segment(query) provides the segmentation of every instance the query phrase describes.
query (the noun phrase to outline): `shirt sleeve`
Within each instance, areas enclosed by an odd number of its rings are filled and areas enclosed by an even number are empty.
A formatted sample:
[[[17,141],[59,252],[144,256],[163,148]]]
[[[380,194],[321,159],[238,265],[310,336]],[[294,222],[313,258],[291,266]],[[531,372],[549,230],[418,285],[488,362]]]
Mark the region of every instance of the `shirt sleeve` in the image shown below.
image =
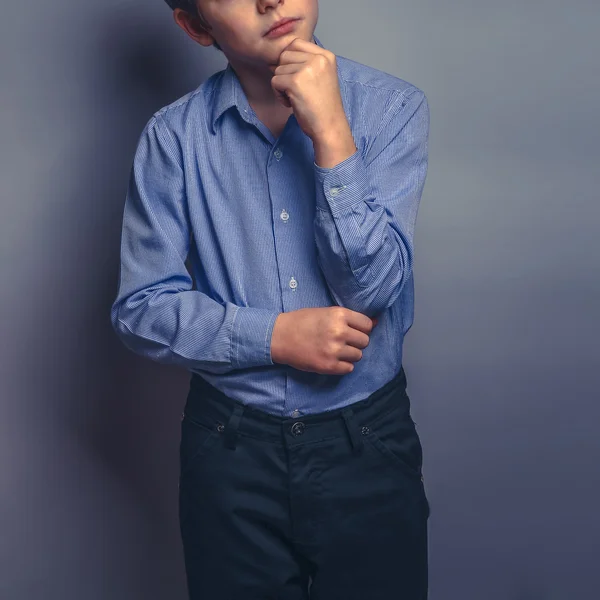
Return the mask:
[[[363,153],[359,148],[352,156],[332,168],[321,167],[314,163],[316,188],[315,235],[318,261],[333,297],[339,305],[373,316],[393,304],[410,278],[413,265],[413,242],[417,213],[427,173],[428,160],[429,109],[426,95],[416,87],[409,95],[399,92],[386,113],[375,135],[367,144]]]
[[[123,215],[117,295],[111,307],[111,321],[115,331],[127,348],[154,361],[219,373],[237,369],[274,364],[271,357],[270,346],[273,327],[278,313],[271,310],[238,306],[230,302],[220,303],[200,291],[192,289],[193,283],[185,265],[190,245],[190,230],[180,152],[159,115],[154,115],[145,126],[138,143],[130,175]]]

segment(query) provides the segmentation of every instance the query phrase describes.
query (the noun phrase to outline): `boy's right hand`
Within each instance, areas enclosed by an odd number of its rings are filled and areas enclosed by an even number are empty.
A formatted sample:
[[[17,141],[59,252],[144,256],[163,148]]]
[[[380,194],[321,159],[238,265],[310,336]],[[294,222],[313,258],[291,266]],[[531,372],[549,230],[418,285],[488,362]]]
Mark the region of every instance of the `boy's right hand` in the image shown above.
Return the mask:
[[[378,319],[338,306],[329,307],[305,308],[278,315],[273,328],[271,343],[271,357],[274,363],[288,364],[296,369],[323,374],[347,374],[354,370],[353,363],[362,359],[362,351],[369,343],[369,336]]]

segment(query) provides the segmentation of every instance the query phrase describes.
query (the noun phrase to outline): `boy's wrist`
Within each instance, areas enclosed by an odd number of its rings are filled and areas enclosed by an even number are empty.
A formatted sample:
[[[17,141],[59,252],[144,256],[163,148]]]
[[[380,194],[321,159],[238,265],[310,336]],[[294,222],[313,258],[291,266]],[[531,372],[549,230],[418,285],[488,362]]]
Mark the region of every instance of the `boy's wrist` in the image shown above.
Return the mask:
[[[313,140],[315,163],[319,168],[333,168],[357,152],[357,148],[349,127],[347,126],[339,132],[333,131],[326,136],[322,136]]]

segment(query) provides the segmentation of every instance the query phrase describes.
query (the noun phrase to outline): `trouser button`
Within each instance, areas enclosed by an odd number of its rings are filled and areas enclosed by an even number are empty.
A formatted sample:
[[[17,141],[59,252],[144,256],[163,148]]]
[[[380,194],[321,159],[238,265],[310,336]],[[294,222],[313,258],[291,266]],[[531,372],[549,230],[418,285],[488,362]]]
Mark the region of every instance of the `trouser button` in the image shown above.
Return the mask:
[[[303,422],[297,422],[292,425],[291,429],[291,433],[296,436],[298,436],[304,433],[305,426]]]

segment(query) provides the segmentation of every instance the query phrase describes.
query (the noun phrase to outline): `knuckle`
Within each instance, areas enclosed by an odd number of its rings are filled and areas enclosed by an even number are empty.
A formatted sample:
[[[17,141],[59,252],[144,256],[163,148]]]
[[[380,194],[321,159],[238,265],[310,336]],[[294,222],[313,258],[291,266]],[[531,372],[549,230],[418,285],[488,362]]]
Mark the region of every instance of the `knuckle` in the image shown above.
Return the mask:
[[[324,358],[325,361],[330,361],[331,357],[335,356],[335,343],[331,341],[329,341],[329,342],[325,344],[322,350],[322,354]]]
[[[333,316],[338,319],[341,320],[345,320],[346,316],[346,309],[340,306],[338,306],[333,308]]]
[[[329,373],[334,373],[337,371],[338,367],[338,361],[336,360],[330,360],[328,361],[327,361],[324,367]]]
[[[330,351],[331,349],[330,355],[337,358],[340,354],[345,346],[345,341],[341,339],[339,341],[335,341],[331,344]]]
[[[328,337],[330,341],[332,340],[336,341],[340,339],[342,335],[343,329],[344,328],[343,324],[337,321],[329,323],[328,332]]]
[[[337,324],[334,328],[334,339],[340,341],[344,339],[344,335],[345,327],[343,324]],[[338,346],[340,345],[339,343]]]
[[[325,55],[326,54],[320,54],[316,56],[316,63],[320,70],[321,69],[325,69],[328,65],[331,59],[330,57]]]

